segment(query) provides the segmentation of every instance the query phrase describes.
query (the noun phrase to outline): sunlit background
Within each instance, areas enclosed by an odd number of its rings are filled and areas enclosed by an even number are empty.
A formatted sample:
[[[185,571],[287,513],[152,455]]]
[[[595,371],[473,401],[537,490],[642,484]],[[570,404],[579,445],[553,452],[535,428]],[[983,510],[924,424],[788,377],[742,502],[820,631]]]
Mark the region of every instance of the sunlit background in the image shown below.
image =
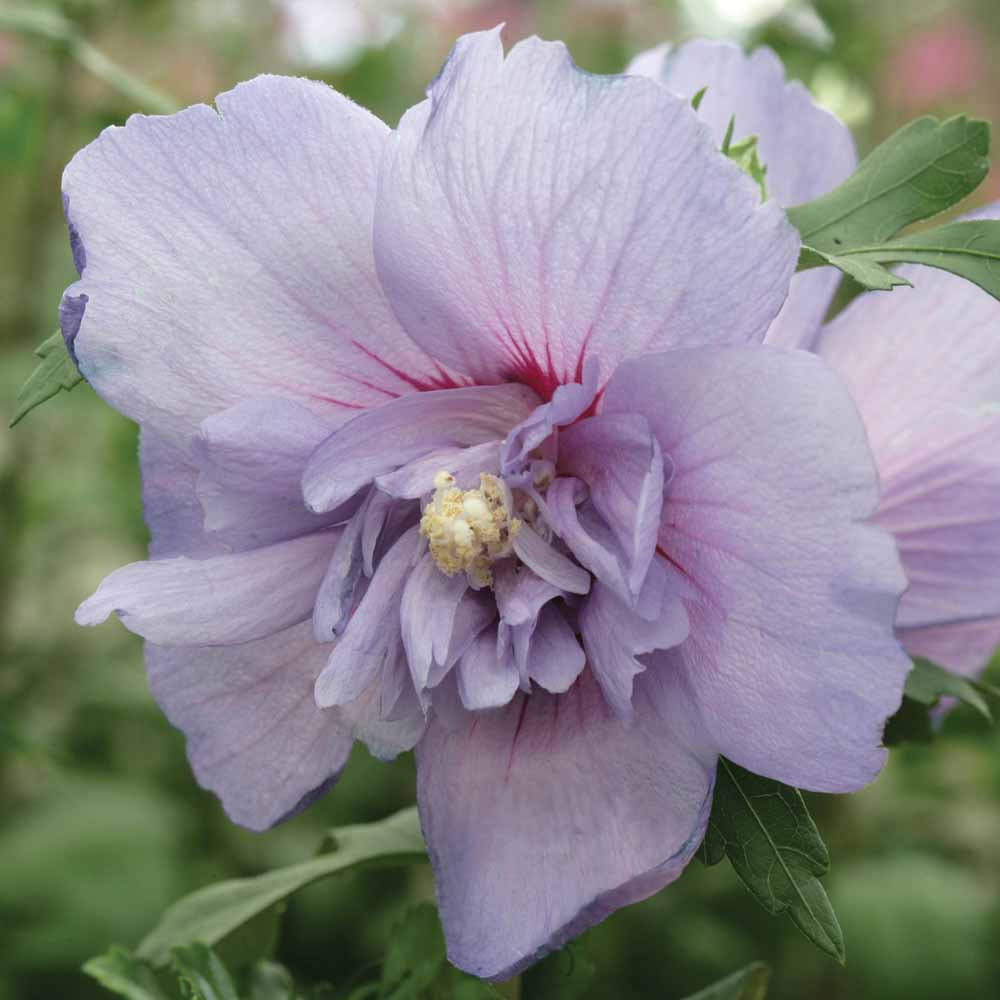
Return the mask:
[[[617,72],[635,52],[663,41],[704,34],[774,47],[819,100],[851,125],[862,153],[915,114],[964,111],[1000,122],[1000,4],[995,0],[824,0],[815,4],[782,0],[553,0],[68,0],[51,3],[0,3],[0,409],[10,414],[17,388],[33,367],[32,348],[54,330],[60,291],[74,276],[60,210],[58,175],[75,150],[132,112],[203,101],[260,72],[292,73],[325,79],[392,123],[417,100],[458,33],[506,21],[508,42],[533,33],[565,39],[583,68]],[[162,718],[145,689],[139,640],[116,623],[85,631],[73,626],[72,611],[110,569],[144,556],[145,533],[139,504],[135,429],[83,386],[35,411],[15,432],[0,431],[0,1000],[82,1000],[103,995],[77,972],[82,961],[113,943],[134,944],[178,895],[213,880],[307,858],[331,824],[379,818],[414,798],[412,762],[378,765],[360,749],[335,793],[279,830],[256,836],[229,825],[213,797],[198,790],[185,764],[182,739]],[[810,799],[834,860],[826,883],[847,935],[848,965],[844,970],[811,947],[785,918],[769,919],[743,889],[728,865],[690,868],[678,883],[646,903],[621,911],[585,937],[600,974],[592,998],[680,998],[755,958],[774,966],[772,997],[804,1000],[996,1000],[1000,991],[1000,735],[962,709],[949,718],[936,745],[898,750],[876,785],[855,797]],[[379,960],[390,924],[407,903],[432,892],[428,875],[418,870],[408,874],[367,874],[323,883],[291,899],[277,953],[303,981],[328,980],[341,987]],[[12,15],[32,14],[17,32],[2,32]],[[1000,173],[978,199],[1000,198]],[[125,71],[124,78],[93,59],[96,51]]]

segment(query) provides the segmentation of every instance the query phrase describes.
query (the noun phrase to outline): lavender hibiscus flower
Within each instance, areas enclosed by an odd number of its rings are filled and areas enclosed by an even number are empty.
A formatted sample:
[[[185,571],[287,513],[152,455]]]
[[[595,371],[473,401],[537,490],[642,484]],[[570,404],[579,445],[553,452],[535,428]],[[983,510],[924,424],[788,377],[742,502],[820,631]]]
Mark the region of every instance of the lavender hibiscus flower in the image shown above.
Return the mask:
[[[89,625],[113,612],[147,640],[149,684],[170,720],[185,732],[194,773],[239,823],[262,830],[300,808],[336,779],[356,736],[381,758],[416,747],[418,801],[452,961],[477,975],[504,978],[620,906],[653,894],[681,872],[705,831],[717,755],[810,790],[845,792],[867,783],[883,764],[882,724],[898,705],[908,664],[891,631],[904,581],[890,536],[865,522],[877,505],[877,479],[861,421],[843,381],[814,354],[758,347],[785,299],[799,243],[779,208],[723,156],[686,101],[639,77],[596,77],[576,70],[562,45],[526,41],[504,56],[497,31],[462,38],[423,101],[392,131],[326,86],[266,76],[169,118],[134,118],[82,150],[65,172],[68,223],[81,279],[65,292],[62,328],[86,378],[110,403],[138,422],[151,559],[113,572],[77,613]]]
[[[768,333],[766,342],[813,350],[844,375],[862,412],[882,483],[881,502],[872,520],[895,535],[909,584],[897,616],[897,633],[906,650],[965,674],[979,673],[1000,641],[1000,303],[974,285],[940,270],[910,266],[898,269],[915,287],[862,295],[828,325],[821,324],[839,276],[832,268],[795,276],[788,301]],[[786,82],[778,57],[764,48],[746,56],[732,44],[696,41],[672,50],[666,45],[638,56],[628,71],[656,78],[682,97],[708,87],[699,112],[719,138],[735,114],[737,135],[757,134],[770,194],[784,206],[810,201],[832,189],[850,173],[857,161],[848,129],[815,105],[801,84]],[[1000,206],[992,206],[973,217],[1000,218]]]

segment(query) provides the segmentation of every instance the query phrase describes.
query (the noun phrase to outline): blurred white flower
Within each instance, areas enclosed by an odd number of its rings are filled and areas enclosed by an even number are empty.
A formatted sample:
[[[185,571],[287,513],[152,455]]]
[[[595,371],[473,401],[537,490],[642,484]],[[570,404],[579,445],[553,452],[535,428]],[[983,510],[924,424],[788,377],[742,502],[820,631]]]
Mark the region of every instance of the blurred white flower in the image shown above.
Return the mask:
[[[283,46],[289,59],[298,64],[317,67],[342,67],[352,64],[366,49],[383,47],[398,34],[403,25],[402,4],[379,3],[373,0],[276,0],[281,22],[280,27]]]

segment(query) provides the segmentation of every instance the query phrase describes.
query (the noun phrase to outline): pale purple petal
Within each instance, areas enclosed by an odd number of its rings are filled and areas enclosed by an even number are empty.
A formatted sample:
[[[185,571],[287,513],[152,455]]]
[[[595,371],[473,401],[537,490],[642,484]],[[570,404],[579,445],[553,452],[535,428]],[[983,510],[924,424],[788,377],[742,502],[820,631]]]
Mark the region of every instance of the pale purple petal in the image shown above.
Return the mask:
[[[590,587],[590,576],[585,570],[545,541],[525,523],[514,538],[514,550],[519,559],[539,577],[561,590],[577,594],[586,594]]]
[[[689,618],[684,603],[676,593],[658,589],[659,607],[655,616],[644,617],[621,601],[611,589],[597,581],[579,615],[581,635],[591,669],[611,709],[623,720],[630,720],[634,717],[633,700],[634,679],[646,669],[646,664],[635,658],[639,655],[672,648],[685,640],[690,632]]]
[[[446,661],[458,608],[468,588],[468,583],[464,574],[447,575],[439,569],[430,553],[426,553],[409,576],[403,591],[400,609],[400,623],[402,638],[415,688],[420,693],[432,685],[431,675],[433,664],[443,665]]]
[[[515,630],[514,648],[520,672],[553,694],[563,693],[571,687],[586,665],[586,658],[574,631],[559,608],[551,603],[542,608],[536,620],[518,626]],[[523,640],[518,637],[519,632],[526,632]]]
[[[519,673],[512,650],[508,646],[503,655],[498,655],[498,646],[495,631],[487,629],[481,632],[468,647],[458,662],[457,669],[458,691],[463,705],[470,710],[485,710],[503,707],[509,703],[518,689]],[[435,707],[440,711],[440,706],[435,693]]]
[[[578,507],[577,499],[586,489],[581,490],[581,482],[572,477],[560,477],[553,482],[547,491],[545,512],[551,527],[583,565],[600,580],[617,592],[624,602],[633,603],[637,600],[639,587],[631,588],[621,551],[612,531],[588,502]]]
[[[563,384],[555,388],[550,402],[541,405],[507,435],[501,453],[501,472],[505,475],[520,469],[528,459],[531,453],[546,441],[556,428],[571,424],[578,419],[594,404],[598,389],[599,365],[596,358],[592,357],[584,361],[582,381]]]
[[[203,526],[203,510],[196,492],[197,469],[186,448],[178,446],[164,435],[146,426],[139,431],[139,459],[142,483],[142,497],[144,518],[150,533],[149,553],[153,559],[186,554],[200,558],[224,553],[227,549],[219,539],[206,537]]]
[[[692,739],[693,731],[669,677],[647,686],[637,698],[637,721],[628,728],[609,712],[597,685],[586,672],[568,693],[556,696],[537,691],[529,697],[518,695],[504,711],[468,715],[464,726],[450,728],[433,719],[417,750],[418,803],[432,864],[450,961],[469,972],[488,979],[505,979],[622,906],[650,896],[677,877],[700,843],[708,818],[715,757]]]
[[[312,621],[316,642],[329,643],[344,631],[349,615],[354,607],[356,593],[364,568],[363,550],[362,546],[363,530],[371,500],[374,495],[374,490],[345,526],[339,538],[315,598]]]
[[[236,549],[254,548],[315,531],[344,519],[348,511],[342,510],[319,516],[306,509],[301,490],[301,475],[313,450],[330,435],[332,425],[298,403],[274,397],[256,397],[205,419],[192,443],[191,453],[198,467],[197,494],[204,512],[204,529]]]
[[[375,217],[375,254],[379,276],[405,331],[433,357],[484,382],[515,380],[534,387],[546,401],[558,385],[579,381],[588,356],[599,358],[604,382],[621,359],[679,344],[759,342],[785,299],[800,242],[775,203],[762,204],[755,184],[723,156],[686,102],[644,78],[591,75],[576,69],[562,44],[530,39],[515,46],[505,60],[497,31],[461,38],[423,103],[404,115],[382,168]]]
[[[946,627],[948,661],[981,662],[987,658],[989,643],[980,636],[976,622],[1000,615],[1000,511],[996,502],[1000,475],[1000,305],[980,288],[945,272],[910,265],[900,270],[915,286],[894,291],[890,310],[875,294],[862,296],[822,331],[817,351],[847,379],[865,422],[882,482],[882,495],[875,522],[895,534],[910,585],[901,602],[897,623],[907,631],[932,626]],[[967,658],[961,657],[954,631],[966,619],[973,648]],[[1000,211],[996,204],[972,216],[995,219]]]
[[[465,593],[457,609],[452,627],[450,643],[446,656],[441,665],[445,673],[450,670],[471,645],[476,638],[496,620],[497,616],[496,604],[488,590],[476,591],[469,589]]]
[[[494,566],[494,592],[497,608],[503,620],[508,624],[514,626],[523,624],[534,619],[546,602],[563,595],[563,591],[515,560],[510,560]]]
[[[461,489],[479,488],[481,473],[498,474],[501,441],[497,440],[465,448],[451,448],[438,450],[408,463],[395,471],[375,478],[375,485],[384,492],[399,499],[418,499],[434,491],[433,479],[439,471],[447,471],[455,477],[456,486]]]
[[[360,697],[399,661],[406,664],[399,624],[399,612],[403,589],[419,552],[419,536],[416,528],[412,528],[400,538],[380,563],[371,582],[343,633],[334,646],[326,666],[316,681],[315,698],[320,707],[349,704]],[[380,709],[388,711],[393,705],[381,705]]]
[[[505,435],[510,428],[533,410],[538,401],[534,393],[522,385],[492,385],[412,394],[362,413],[343,426],[316,449],[305,470],[302,482],[306,503],[315,512],[335,509],[374,479],[443,447],[465,447],[489,442]]]
[[[909,655],[924,657],[951,671],[967,676],[977,676],[991,659],[1000,645],[1000,616],[987,619],[920,627],[901,628],[897,630],[901,642]]]
[[[84,377],[119,411],[183,439],[208,415],[263,392],[295,399],[340,421],[357,410],[418,389],[458,384],[401,332],[374,274],[371,234],[377,170],[390,131],[376,118],[321,83],[265,75],[217,97],[218,112],[200,104],[168,117],[132,116],[124,128],[112,127],[74,157],[64,174],[68,222],[86,261],[81,279],[67,290],[66,301],[86,302],[72,344]]]
[[[643,417],[632,412],[600,415],[580,422],[562,432],[560,439],[560,471],[586,482],[593,505],[613,533],[623,557],[626,585],[630,593],[637,594],[641,588],[655,551],[663,503],[664,479],[664,462],[658,445]]]
[[[705,87],[697,114],[710,126],[715,141],[721,144],[732,118],[734,122],[734,139],[757,135],[759,156],[767,171],[765,179],[768,197],[787,207],[810,201],[830,191],[849,176],[858,161],[849,129],[815,102],[805,87],[797,81],[787,81],[780,59],[768,48],[759,48],[748,55],[732,43],[697,39],[673,48],[664,46],[638,56],[627,72],[659,79],[669,90],[689,100]],[[794,276],[788,299],[768,332],[767,342],[792,347],[808,347],[813,342],[841,274],[832,268],[822,268]]]
[[[250,551],[199,559],[176,557],[128,564],[109,575],[75,613],[79,625],[97,625],[116,612],[125,626],[153,642],[165,645],[213,645],[245,642],[261,638],[305,620],[311,614],[314,598],[339,536],[338,528]]]
[[[252,642],[227,647],[172,647],[146,646],[146,662],[150,688],[170,722],[186,735],[188,756],[199,784],[218,795],[231,820],[255,830],[264,830],[299,810],[332,784],[346,763],[353,740],[336,712],[319,710],[313,699],[313,684],[327,657],[327,650],[312,639],[310,627],[305,623]]]
[[[655,668],[680,676],[719,752],[753,771],[799,787],[836,792],[854,790],[874,777],[886,757],[880,742],[884,723],[899,705],[909,662],[893,638],[891,627],[905,582],[891,537],[865,522],[878,501],[878,484],[863,427],[844,385],[817,357],[801,351],[708,348],[669,352],[622,365],[605,393],[605,412],[643,412],[675,467],[660,536],[660,548],[698,592],[687,604],[692,630],[683,645],[654,655]]]

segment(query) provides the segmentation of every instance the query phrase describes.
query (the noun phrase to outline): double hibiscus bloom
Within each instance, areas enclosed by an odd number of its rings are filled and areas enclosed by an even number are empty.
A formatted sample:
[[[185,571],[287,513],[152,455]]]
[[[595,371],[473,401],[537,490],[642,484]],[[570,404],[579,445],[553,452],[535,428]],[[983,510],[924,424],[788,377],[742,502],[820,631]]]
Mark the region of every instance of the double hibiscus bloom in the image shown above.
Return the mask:
[[[110,404],[138,422],[150,559],[113,572],[77,613],[85,625],[114,613],[144,638],[151,689],[171,721],[186,733],[193,771],[238,823],[263,830],[303,807],[337,779],[357,738],[384,759],[415,747],[419,806],[452,961],[477,975],[503,979],[618,907],[655,893],[683,870],[706,830],[717,755],[794,786],[837,793],[860,788],[883,765],[882,726],[899,704],[911,649],[972,669],[994,640],[999,605],[996,444],[996,303],[950,276],[918,274],[916,290],[863,300],[820,330],[835,274],[793,275],[800,242],[780,207],[821,195],[851,172],[855,154],[846,130],[785,80],[774,56],[703,43],[645,54],[625,77],[581,73],[561,45],[528,40],[504,55],[497,31],[462,37],[427,95],[393,130],[323,84],[262,76],[203,106],[106,130],[66,168],[64,198],[79,279],[62,299],[62,331],[83,375]],[[758,133],[770,199],[717,149],[732,114],[739,134]],[[927,317],[927,286],[947,325]],[[688,98],[708,86],[697,115]]]

